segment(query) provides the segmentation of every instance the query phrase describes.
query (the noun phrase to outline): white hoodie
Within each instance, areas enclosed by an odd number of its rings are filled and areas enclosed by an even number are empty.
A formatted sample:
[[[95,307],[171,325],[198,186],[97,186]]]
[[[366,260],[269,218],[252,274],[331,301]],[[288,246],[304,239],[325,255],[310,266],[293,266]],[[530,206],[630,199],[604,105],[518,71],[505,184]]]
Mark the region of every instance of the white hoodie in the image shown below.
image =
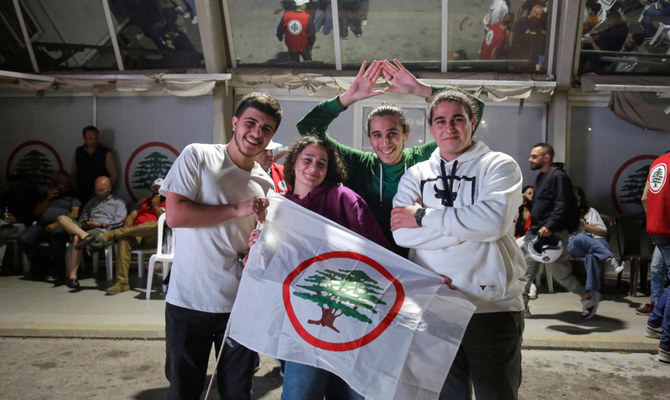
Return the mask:
[[[394,207],[413,205],[418,198],[427,209],[420,228],[405,228],[394,231],[393,236],[399,245],[410,248],[409,259],[423,267],[452,279],[454,285],[477,306],[476,313],[519,311],[524,309],[522,294],[526,281],[524,277],[526,265],[522,254],[513,237],[515,218],[522,200],[522,176],[519,166],[513,158],[503,153],[491,151],[483,142],[475,142],[468,150],[451,162],[441,159],[439,148],[434,151],[429,160],[419,163],[408,169],[401,179],[393,202]]]

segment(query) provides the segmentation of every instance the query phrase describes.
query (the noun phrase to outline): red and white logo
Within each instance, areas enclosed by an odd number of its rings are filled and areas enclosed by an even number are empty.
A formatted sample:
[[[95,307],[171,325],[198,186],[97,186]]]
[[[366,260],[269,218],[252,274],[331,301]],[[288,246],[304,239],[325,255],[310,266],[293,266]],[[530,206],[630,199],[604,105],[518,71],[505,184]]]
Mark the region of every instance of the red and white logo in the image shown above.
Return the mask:
[[[331,351],[347,351],[356,349],[372,342],[384,332],[395,318],[402,307],[405,297],[404,289],[398,280],[376,261],[359,253],[344,251],[334,251],[315,256],[299,264],[284,280],[282,295],[285,309],[293,327],[302,339],[316,347]]]
[[[294,35],[297,35],[301,33],[303,29],[302,24],[297,20],[290,20],[287,25],[287,28],[290,33]]]
[[[659,163],[650,171],[649,176],[649,190],[655,194],[661,191],[665,184],[667,180],[667,167],[665,163]]]
[[[168,144],[161,142],[149,142],[137,148],[128,159],[125,170],[124,180],[126,188],[131,198],[135,201],[142,199],[151,195],[150,186],[156,178],[164,178],[179,154],[175,148]]]

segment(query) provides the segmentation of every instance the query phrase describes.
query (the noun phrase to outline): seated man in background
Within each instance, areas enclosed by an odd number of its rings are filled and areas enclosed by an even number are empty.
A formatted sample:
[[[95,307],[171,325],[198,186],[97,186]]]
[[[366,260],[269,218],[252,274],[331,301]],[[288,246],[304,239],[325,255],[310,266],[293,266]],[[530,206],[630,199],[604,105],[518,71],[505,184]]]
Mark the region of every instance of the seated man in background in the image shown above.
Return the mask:
[[[28,184],[27,177],[23,170],[18,170],[9,175],[7,180],[8,190],[0,195],[0,267],[2,267],[6,246],[8,240],[17,238],[34,220],[34,206],[40,199],[40,195],[35,188]]]
[[[641,24],[647,37],[653,37],[657,29],[654,25],[654,21],[665,24],[670,24],[670,1],[662,0],[652,4],[651,4],[643,11]]]
[[[74,247],[69,261],[66,285],[70,288],[76,289],[80,286],[77,276],[77,271],[82,259],[82,251],[76,248],[77,243],[96,231],[103,232],[121,225],[127,214],[126,206],[123,200],[111,194],[111,183],[109,177],[101,176],[95,180],[94,192],[95,196],[87,202],[77,222],[70,216],[62,215],[58,218],[58,222],[63,228],[67,232],[73,235],[72,244]]]
[[[153,183],[151,189],[152,195],[140,201],[125,219],[122,228],[112,230],[98,234],[90,232],[88,236],[76,245],[75,249],[82,249],[88,245],[94,248],[103,248],[108,242],[118,240],[117,253],[117,263],[116,282],[106,290],[106,295],[113,295],[129,290],[129,269],[132,250],[140,248],[156,248],[157,242],[157,229],[158,219],[165,210],[165,197],[158,192],[163,182],[163,178],[157,178]]]
[[[34,215],[37,219],[37,223],[28,227],[26,231],[19,237],[19,247],[29,260],[32,265],[28,276],[41,277],[46,271],[49,276],[54,277],[63,273],[65,264],[65,245],[69,237],[63,230],[57,220],[61,216],[67,216],[71,218],[77,218],[81,203],[70,189],[69,182],[70,176],[65,170],[55,172],[52,176],[52,182],[43,200],[37,203],[34,208]],[[48,241],[50,250],[48,272],[43,269],[38,245],[44,241]]]
[[[576,257],[584,257],[584,263],[587,275],[586,280],[585,289],[593,294],[599,295],[601,291],[601,273],[599,261],[605,261],[607,266],[611,266],[615,273],[619,273],[623,270],[624,266],[615,259],[610,249],[609,244],[606,238],[607,234],[607,228],[600,215],[595,209],[589,206],[585,193],[581,187],[576,187],[575,191],[580,217],[580,224],[578,232],[569,239],[567,249],[569,253]],[[591,313],[585,318],[590,318],[596,313]]]
[[[622,48],[628,36],[628,26],[623,20],[621,15],[618,10],[612,8],[607,11],[605,21],[607,28],[601,32],[592,30],[589,36],[585,38],[582,45],[582,49],[586,50],[607,51],[619,52]],[[598,71],[611,65],[611,62],[601,60],[599,55],[590,54],[582,57],[585,66],[589,71],[594,70]]]

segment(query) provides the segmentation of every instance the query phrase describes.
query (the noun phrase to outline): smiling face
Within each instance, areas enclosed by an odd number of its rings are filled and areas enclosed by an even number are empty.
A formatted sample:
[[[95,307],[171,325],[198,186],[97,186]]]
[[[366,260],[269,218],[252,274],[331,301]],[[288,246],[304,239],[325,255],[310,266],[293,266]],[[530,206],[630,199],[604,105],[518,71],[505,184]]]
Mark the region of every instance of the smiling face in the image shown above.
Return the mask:
[[[232,142],[241,155],[247,158],[253,158],[264,151],[267,145],[274,135],[277,125],[275,119],[261,111],[255,108],[247,108],[239,118],[233,116],[232,123],[234,133]]]
[[[377,155],[384,164],[394,165],[400,162],[402,158],[402,154],[405,143],[408,139],[409,131],[403,131],[403,128],[395,116],[391,115],[377,116],[370,120],[369,127],[370,130],[368,135],[371,146]]]
[[[302,197],[321,184],[325,179],[327,174],[329,161],[327,151],[321,146],[317,144],[310,144],[305,147],[296,157],[294,165],[295,180],[294,189],[294,193]]]
[[[472,144],[473,127],[475,123],[474,118],[469,118],[465,108],[461,103],[454,101],[444,101],[434,106],[432,114],[433,116],[430,126],[430,131],[440,150],[441,157],[448,161],[452,161],[466,151]]]

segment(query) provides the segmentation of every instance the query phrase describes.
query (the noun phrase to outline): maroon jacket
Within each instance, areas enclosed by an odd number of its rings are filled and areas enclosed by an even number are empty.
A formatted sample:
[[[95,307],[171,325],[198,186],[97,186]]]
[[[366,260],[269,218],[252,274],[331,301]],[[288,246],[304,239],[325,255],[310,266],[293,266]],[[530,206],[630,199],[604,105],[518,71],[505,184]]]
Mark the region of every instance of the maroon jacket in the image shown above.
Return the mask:
[[[324,182],[302,199],[293,194],[292,190],[286,194],[286,198],[345,227],[388,249],[391,248],[388,240],[365,201],[360,196],[350,189],[332,182]]]

